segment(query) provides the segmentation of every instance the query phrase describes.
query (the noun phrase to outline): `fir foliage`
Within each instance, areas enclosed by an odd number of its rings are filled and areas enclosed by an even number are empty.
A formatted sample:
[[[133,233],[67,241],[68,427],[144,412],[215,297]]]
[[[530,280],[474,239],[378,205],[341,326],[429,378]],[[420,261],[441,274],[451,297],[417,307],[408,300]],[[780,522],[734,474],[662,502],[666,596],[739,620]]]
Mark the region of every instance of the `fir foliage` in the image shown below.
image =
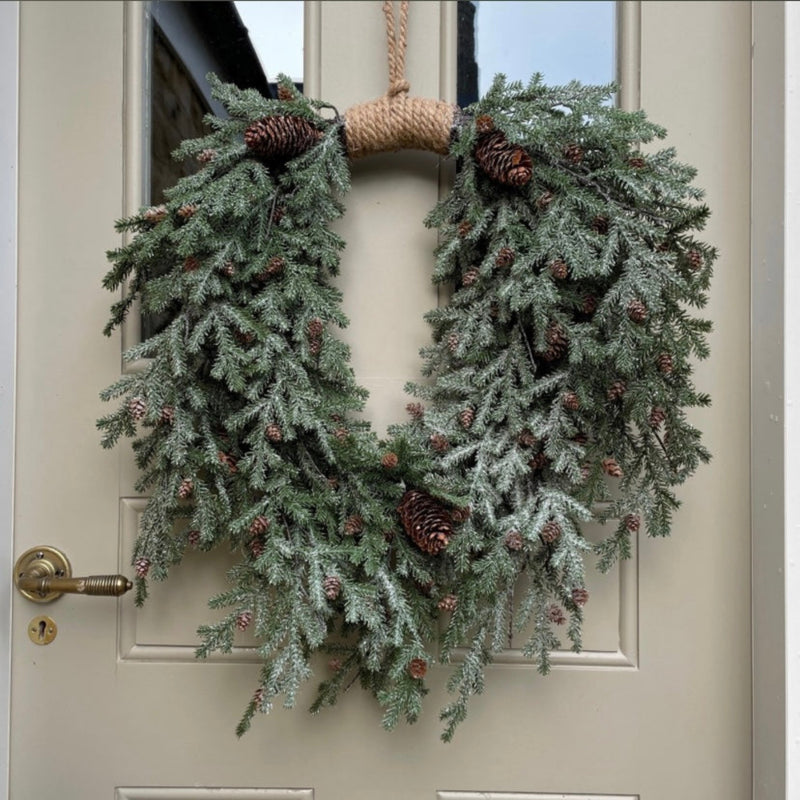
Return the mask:
[[[145,601],[148,579],[163,580],[188,548],[230,547],[241,556],[229,575],[231,588],[209,602],[226,613],[220,622],[201,627],[199,657],[232,650],[236,627],[251,620],[264,668],[237,732],[244,733],[256,711],[268,711],[277,697],[292,707],[318,650],[335,656],[337,669],[321,683],[313,711],[332,705],[356,681],[379,700],[387,729],[419,718],[427,688],[411,664],[457,661],[448,684],[454,699],[441,711],[446,741],[466,715],[470,698],[484,689],[484,670],[517,632],[529,632],[522,651],[547,673],[561,621],[573,649],[580,649],[586,560],[593,552],[602,571],[629,555],[632,514],[651,536],[667,535],[678,501],[673,490],[709,457],[686,411],[710,402],[692,383],[692,361],[707,356],[708,322],[692,314],[705,305],[715,250],[695,237],[709,216],[691,168],[677,162],[673,150],[640,149],[665,133],[640,113],[623,112],[609,103],[611,87],[546,87],[536,75],[527,86],[497,78],[487,95],[464,114],[450,152],[460,165],[454,187],[426,220],[441,233],[432,279],[452,289],[451,302],[428,313],[433,343],[423,352],[425,381],[409,388],[423,402],[382,441],[357,417],[367,393],[355,382],[347,348],[334,334],[348,323],[332,283],[344,243],[329,227],[342,214],[350,177],[339,116],[329,121],[285,80],[280,101],[222,84],[211,77],[213,91],[231,116],[209,119],[210,135],[182,144],[176,157],[198,157],[204,167],[169,191],[164,209],[144,209],[117,225],[128,241],[112,253],[105,287],[125,294],[112,307],[108,335],[135,309],[168,320],[162,330],[124,353],[126,362],[147,361],[102,393],[119,407],[98,422],[106,448],[133,436],[140,489],[149,496],[131,563],[146,558],[150,570],[137,580],[137,602]],[[243,143],[247,126],[273,116],[300,117],[321,134],[311,150],[288,161],[262,160]],[[455,522],[453,540],[437,555],[425,554],[402,529],[397,507],[409,488],[441,502]],[[531,157],[533,177],[522,186],[493,181],[474,157],[484,131],[499,132]],[[586,541],[581,527],[592,519],[609,525],[609,536],[597,547]],[[452,611],[442,618],[438,604],[446,596]]]

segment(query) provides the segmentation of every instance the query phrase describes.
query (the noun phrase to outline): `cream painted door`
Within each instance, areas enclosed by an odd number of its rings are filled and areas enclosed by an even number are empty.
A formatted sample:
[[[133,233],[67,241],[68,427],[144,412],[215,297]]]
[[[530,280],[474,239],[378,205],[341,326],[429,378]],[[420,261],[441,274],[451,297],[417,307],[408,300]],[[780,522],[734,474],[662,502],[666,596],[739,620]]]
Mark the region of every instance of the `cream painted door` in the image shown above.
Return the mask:
[[[354,689],[338,707],[312,719],[302,708],[258,718],[249,735],[237,742],[232,730],[254,686],[256,668],[245,648],[227,661],[193,662],[194,628],[209,617],[202,603],[218,582],[214,563],[190,559],[140,613],[130,599],[63,597],[47,608],[14,597],[11,800],[282,800],[286,798],[329,800],[547,800],[555,797],[660,800],[751,797],[748,382],[750,3],[741,2],[627,4],[626,95],[632,103],[641,66],[641,101],[651,117],[666,125],[683,159],[698,166],[714,214],[707,236],[722,249],[709,312],[715,321],[712,359],[700,367],[697,380],[715,404],[696,416],[715,459],[686,488],[670,541],[641,541],[635,559],[593,585],[584,655],[560,655],[553,674],[543,679],[512,650],[489,673],[487,688],[450,746],[438,742],[444,673],[434,668],[426,714],[416,726],[384,734],[373,702]],[[119,373],[121,341],[100,336],[110,299],[100,287],[105,251],[118,243],[111,223],[138,199],[136,137],[139,75],[124,68],[137,62],[137,10],[116,2],[25,2],[21,4],[20,187],[18,385],[16,421],[15,552],[46,543],[65,549],[79,575],[127,569],[141,498],[135,497],[129,453],[101,451],[93,422],[104,410],[96,395]],[[357,370],[374,394],[370,414],[381,425],[399,414],[398,385],[417,368],[416,351],[426,335],[418,318],[436,300],[428,287],[433,238],[419,222],[438,196],[439,169],[433,156],[405,154],[358,163],[343,229],[349,245],[344,271]],[[326,2],[309,6],[306,62],[308,91],[342,107],[384,92],[383,20],[377,3]],[[412,4],[408,72],[414,93],[430,96],[449,91],[454,53],[453,8],[427,2]],[[28,640],[29,621],[44,610],[58,623],[58,637],[46,647]]]

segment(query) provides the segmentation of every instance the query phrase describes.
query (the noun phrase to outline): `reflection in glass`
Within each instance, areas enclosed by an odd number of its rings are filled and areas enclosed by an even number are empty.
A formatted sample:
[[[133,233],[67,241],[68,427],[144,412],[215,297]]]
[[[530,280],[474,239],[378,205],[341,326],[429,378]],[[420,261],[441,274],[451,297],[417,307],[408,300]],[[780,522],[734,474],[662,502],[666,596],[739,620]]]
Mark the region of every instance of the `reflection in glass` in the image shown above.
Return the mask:
[[[457,102],[462,108],[474,102],[487,91],[495,74],[503,73],[511,80],[527,81],[536,71],[542,73],[546,82],[552,85],[567,83],[572,80],[595,84],[605,84],[614,81],[616,76],[615,61],[616,3],[603,0],[458,0],[458,63]]]

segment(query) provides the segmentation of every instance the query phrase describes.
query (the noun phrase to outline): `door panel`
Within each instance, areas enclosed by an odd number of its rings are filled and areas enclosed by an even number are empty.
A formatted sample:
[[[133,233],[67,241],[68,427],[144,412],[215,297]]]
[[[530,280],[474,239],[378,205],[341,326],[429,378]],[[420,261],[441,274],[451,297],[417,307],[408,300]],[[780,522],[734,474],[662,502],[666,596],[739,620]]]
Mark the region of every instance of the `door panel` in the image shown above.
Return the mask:
[[[449,746],[439,742],[438,709],[444,704],[446,671],[433,667],[425,714],[417,725],[384,734],[375,702],[354,688],[334,710],[309,717],[310,686],[294,711],[275,710],[238,742],[232,732],[255,684],[257,668],[245,639],[232,656],[198,664],[192,657],[195,627],[213,616],[203,605],[223,570],[223,559],[190,558],[139,612],[130,599],[64,597],[46,609],[60,627],[56,642],[41,648],[27,640],[27,622],[43,610],[16,595],[13,654],[12,800],[46,797],[128,800],[282,800],[292,798],[491,800],[730,798],[750,797],[749,499],[748,494],[749,78],[750,4],[649,2],[641,6],[641,95],[650,117],[666,125],[682,159],[698,166],[713,214],[707,237],[722,249],[709,312],[715,323],[711,360],[698,368],[697,384],[711,393],[715,405],[694,415],[715,458],[684,490],[670,541],[641,541],[635,557],[607,576],[593,576],[584,654],[557,653],[554,673],[541,679],[512,647],[488,672],[486,695],[474,698],[468,719]],[[100,336],[111,299],[100,287],[105,251],[117,245],[112,223],[141,198],[140,74],[130,69],[141,41],[133,24],[140,10],[117,2],[36,2],[21,5],[20,240],[15,551],[47,543],[66,550],[78,574],[127,571],[141,507],[128,450],[102,451],[93,421],[106,411],[96,395],[119,374],[121,341]],[[417,352],[428,336],[421,315],[437,301],[429,278],[436,235],[420,223],[441,192],[440,162],[430,154],[402,152],[354,164],[352,193],[339,229],[349,244],[341,268],[355,369],[372,394],[367,413],[379,429],[403,415],[402,385],[418,370]],[[328,2],[309,4],[306,82],[308,92],[343,108],[386,90],[384,25],[379,3]],[[430,2],[412,3],[407,64],[413,93],[428,96],[453,93],[454,8]]]

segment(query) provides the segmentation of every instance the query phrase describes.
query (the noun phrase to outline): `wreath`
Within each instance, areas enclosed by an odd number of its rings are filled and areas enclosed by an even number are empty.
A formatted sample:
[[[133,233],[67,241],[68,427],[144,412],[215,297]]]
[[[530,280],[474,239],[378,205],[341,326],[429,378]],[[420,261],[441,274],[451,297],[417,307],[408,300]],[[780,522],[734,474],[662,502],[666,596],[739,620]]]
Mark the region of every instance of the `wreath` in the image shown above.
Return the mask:
[[[145,208],[116,225],[128,240],[111,253],[105,288],[125,293],[112,307],[107,335],[134,309],[166,320],[161,330],[125,352],[125,362],[146,360],[146,368],[124,375],[101,395],[119,406],[99,421],[105,447],[131,436],[146,504],[133,556],[138,604],[147,597],[148,580],[162,580],[190,547],[207,552],[227,544],[238,555],[227,590],[208,601],[224,616],[199,630],[198,656],[231,651],[238,630],[253,631],[263,665],[237,733],[280,697],[289,708],[315,665],[326,670],[311,711],[332,705],[356,681],[376,697],[387,729],[420,716],[430,665],[452,663],[451,700],[440,712],[446,741],[465,717],[470,696],[483,692],[484,669],[509,642],[509,630],[529,631],[522,651],[546,674],[562,625],[573,649],[580,650],[587,558],[595,555],[600,571],[629,556],[632,534],[667,535],[677,502],[674,490],[709,456],[685,411],[710,403],[692,384],[692,360],[706,357],[709,323],[686,310],[705,305],[715,250],[694,237],[708,218],[691,168],[677,162],[673,150],[640,149],[666,133],[643,115],[614,108],[611,87],[547,87],[537,75],[526,86],[498,77],[484,98],[463,112],[448,106],[449,123],[436,134],[459,167],[452,189],[424,221],[440,233],[432,279],[452,292],[450,301],[427,314],[433,341],[422,353],[425,381],[412,385],[409,417],[380,438],[358,415],[366,396],[351,370],[348,348],[334,334],[348,323],[330,278],[338,272],[344,242],[329,226],[343,213],[357,117],[322,114],[330,106],[304,97],[284,78],[276,100],[208,77],[229,118],[207,117],[211,134],[182,144],[176,158],[196,157],[201,169],[176,183],[161,206]],[[607,525],[604,541],[592,545],[581,532],[589,520]],[[376,103],[383,119],[394,101],[411,103],[401,87]]]

